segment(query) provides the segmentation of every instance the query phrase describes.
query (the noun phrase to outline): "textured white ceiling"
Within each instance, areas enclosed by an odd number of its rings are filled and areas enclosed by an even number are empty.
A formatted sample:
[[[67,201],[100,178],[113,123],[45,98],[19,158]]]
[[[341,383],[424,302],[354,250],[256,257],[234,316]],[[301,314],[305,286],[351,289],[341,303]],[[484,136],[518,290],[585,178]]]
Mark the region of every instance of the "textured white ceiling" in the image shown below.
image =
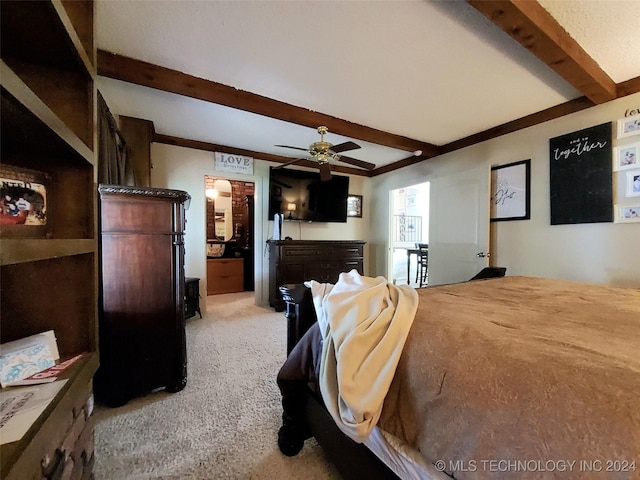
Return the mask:
[[[613,80],[618,83],[640,76],[640,0],[589,0],[579,1],[539,0],[540,4],[549,12],[586,51]]]
[[[97,46],[101,49],[153,63],[367,126],[435,144],[443,144],[573,99],[581,94],[465,2],[405,1],[241,1],[143,0],[131,1],[97,0]],[[98,85],[113,113],[152,120],[158,133],[282,155],[292,155],[274,144],[305,146],[318,139],[315,130],[118,81],[101,78]],[[640,1],[542,1],[541,2],[617,83],[640,75],[640,46],[632,19],[640,19]],[[348,155],[383,165],[407,157],[406,152],[378,147],[356,140],[363,148]],[[334,135],[327,139],[335,144],[345,140]]]

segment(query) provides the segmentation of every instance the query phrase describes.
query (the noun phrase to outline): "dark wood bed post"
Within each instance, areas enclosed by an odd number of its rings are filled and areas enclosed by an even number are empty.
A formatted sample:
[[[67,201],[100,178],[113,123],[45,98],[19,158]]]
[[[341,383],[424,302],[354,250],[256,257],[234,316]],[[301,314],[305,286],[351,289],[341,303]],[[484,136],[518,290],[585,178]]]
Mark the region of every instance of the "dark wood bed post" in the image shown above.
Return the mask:
[[[306,332],[317,320],[310,289],[303,284],[287,284],[279,287],[279,290],[285,303],[285,316],[287,320],[287,355],[289,355],[294,347]]]
[[[359,480],[363,478],[370,480],[399,480],[397,476],[365,446],[355,442],[340,430],[318,396],[314,395],[305,385],[303,398],[300,399],[302,403],[304,420],[292,418],[283,411],[283,426],[278,433],[278,444],[282,453],[288,456],[296,455],[300,450],[305,439],[312,434],[345,480]],[[310,288],[302,284],[287,284],[278,288],[285,303],[285,316],[287,320],[287,356],[307,331],[317,320]],[[299,424],[285,427],[285,424],[293,420]]]

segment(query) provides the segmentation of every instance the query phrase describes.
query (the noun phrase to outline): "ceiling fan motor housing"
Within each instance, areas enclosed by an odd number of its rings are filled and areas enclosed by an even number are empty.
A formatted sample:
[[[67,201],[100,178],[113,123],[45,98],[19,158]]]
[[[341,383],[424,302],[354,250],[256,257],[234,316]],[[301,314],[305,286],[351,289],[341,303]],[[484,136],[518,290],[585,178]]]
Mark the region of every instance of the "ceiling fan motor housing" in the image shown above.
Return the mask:
[[[331,159],[335,159],[338,155],[330,149],[333,144],[322,141],[313,143],[310,147],[309,152],[313,159],[320,163],[326,163]]]

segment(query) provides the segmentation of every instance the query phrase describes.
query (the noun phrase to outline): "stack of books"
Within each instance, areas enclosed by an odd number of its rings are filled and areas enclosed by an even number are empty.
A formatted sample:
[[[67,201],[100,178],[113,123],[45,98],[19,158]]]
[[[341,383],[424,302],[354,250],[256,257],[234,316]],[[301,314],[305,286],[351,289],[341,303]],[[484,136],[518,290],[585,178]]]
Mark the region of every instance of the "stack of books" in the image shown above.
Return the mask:
[[[58,393],[67,380],[58,380],[59,375],[84,354],[79,355],[59,363],[60,357],[54,332],[49,331],[0,345],[0,400],[0,445],[19,440]]]
[[[0,386],[4,388],[8,386],[20,385],[22,381],[33,375],[56,365],[59,355],[56,339],[54,332],[52,330],[0,345]]]

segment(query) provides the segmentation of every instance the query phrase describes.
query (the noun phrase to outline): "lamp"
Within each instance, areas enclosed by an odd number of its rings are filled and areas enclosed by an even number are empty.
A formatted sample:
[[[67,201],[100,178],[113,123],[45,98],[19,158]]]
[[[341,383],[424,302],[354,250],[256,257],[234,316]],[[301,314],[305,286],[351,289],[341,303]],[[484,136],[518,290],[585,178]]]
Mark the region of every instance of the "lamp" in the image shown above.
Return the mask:
[[[288,203],[287,208],[287,209],[289,212],[288,219],[291,220],[292,220],[292,211],[293,213],[296,209],[297,208],[295,203]]]
[[[214,188],[207,188],[205,192],[206,197],[209,199],[214,199],[216,198],[218,193],[216,189]]]

